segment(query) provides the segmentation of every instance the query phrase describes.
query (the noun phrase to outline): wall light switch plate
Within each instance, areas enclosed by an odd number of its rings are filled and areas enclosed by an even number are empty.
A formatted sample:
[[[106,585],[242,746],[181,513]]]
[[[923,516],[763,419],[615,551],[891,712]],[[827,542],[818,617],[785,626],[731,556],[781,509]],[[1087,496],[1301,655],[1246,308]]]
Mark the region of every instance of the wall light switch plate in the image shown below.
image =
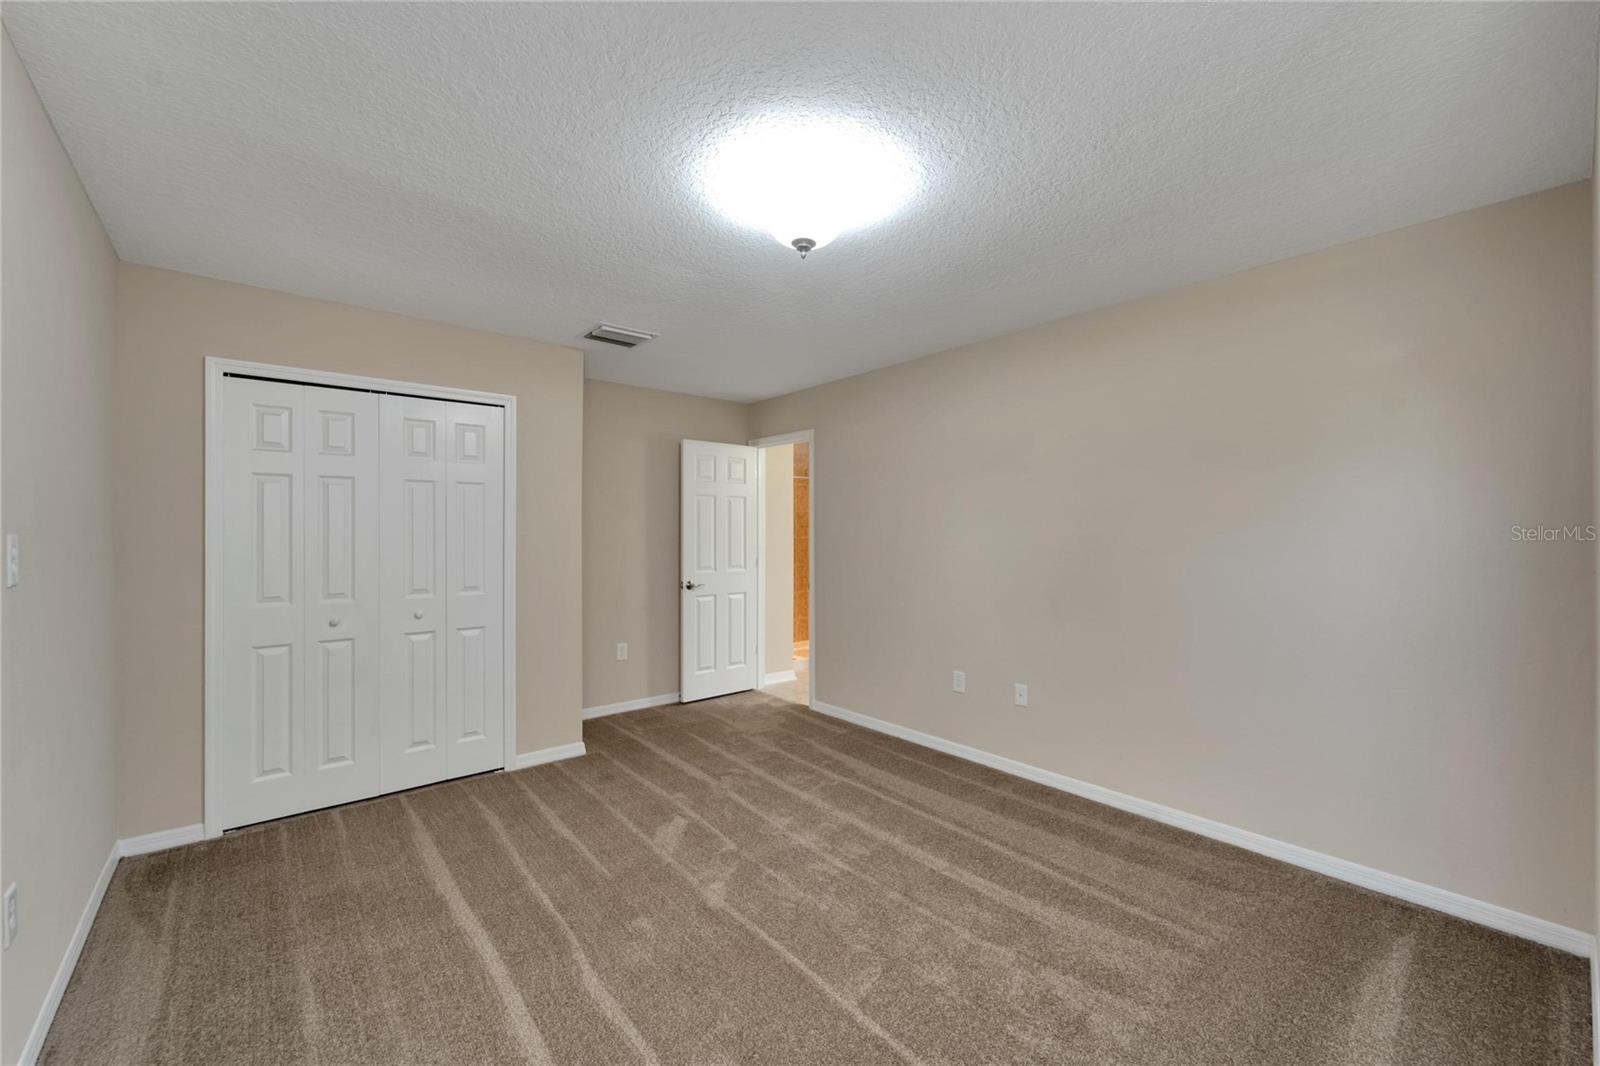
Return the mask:
[[[956,693],[966,693],[966,676],[964,671],[957,670],[952,672],[952,691]]]
[[[1027,707],[1029,704],[1028,686],[1023,683],[1014,683],[1014,706]]]
[[[18,885],[13,883],[5,889],[3,896],[3,948],[9,948],[17,937],[19,928],[18,895]]]
[[[616,657],[617,661],[624,661],[628,659],[628,644],[625,642],[619,642],[616,646]]]
[[[14,587],[20,583],[20,547],[19,538],[16,533],[6,533],[4,540],[5,559],[4,570],[4,584],[6,588]]]

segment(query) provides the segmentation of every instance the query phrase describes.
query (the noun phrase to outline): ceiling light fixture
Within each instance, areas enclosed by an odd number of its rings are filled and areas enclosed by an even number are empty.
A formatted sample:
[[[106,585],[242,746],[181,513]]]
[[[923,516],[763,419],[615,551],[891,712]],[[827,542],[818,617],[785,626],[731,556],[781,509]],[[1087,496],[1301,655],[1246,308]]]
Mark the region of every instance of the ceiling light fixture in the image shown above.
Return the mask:
[[[901,207],[916,191],[923,179],[919,165],[901,143],[873,128],[850,119],[809,115],[777,115],[760,118],[732,131],[712,148],[702,162],[700,179],[704,195],[719,211],[741,224],[766,231],[782,244],[798,251],[803,258],[844,232],[875,223]]]

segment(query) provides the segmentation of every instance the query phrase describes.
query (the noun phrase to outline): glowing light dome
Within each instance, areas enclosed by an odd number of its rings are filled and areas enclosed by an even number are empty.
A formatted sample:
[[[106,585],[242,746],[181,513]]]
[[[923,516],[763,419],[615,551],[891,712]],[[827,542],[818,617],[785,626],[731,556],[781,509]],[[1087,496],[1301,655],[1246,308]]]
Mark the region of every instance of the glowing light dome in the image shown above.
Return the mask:
[[[916,192],[922,181],[921,167],[901,143],[877,130],[850,119],[809,115],[779,115],[760,118],[733,130],[710,150],[701,166],[701,185],[709,202],[733,221],[769,233],[782,244],[805,253],[828,244],[841,233],[865,227],[892,214]]]

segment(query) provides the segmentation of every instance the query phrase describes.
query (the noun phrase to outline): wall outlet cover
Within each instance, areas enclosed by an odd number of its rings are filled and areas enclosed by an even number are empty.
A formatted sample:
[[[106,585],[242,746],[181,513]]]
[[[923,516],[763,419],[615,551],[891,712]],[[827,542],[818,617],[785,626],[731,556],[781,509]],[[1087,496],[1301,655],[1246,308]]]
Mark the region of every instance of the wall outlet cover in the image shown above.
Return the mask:
[[[1020,707],[1027,707],[1029,704],[1029,699],[1028,686],[1023,683],[1014,683],[1014,705]]]

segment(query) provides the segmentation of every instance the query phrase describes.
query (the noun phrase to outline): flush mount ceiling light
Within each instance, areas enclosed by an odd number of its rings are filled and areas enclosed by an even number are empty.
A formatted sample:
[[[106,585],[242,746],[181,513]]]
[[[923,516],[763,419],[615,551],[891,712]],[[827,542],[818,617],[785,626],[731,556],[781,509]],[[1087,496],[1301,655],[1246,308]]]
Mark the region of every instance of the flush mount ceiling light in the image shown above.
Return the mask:
[[[891,214],[909,199],[921,182],[921,171],[913,157],[898,141],[871,127],[850,119],[807,115],[764,116],[734,130],[713,147],[701,164],[701,185],[709,202],[735,222],[768,232],[783,245],[797,249],[803,257],[833,240],[840,233],[866,226]]]

